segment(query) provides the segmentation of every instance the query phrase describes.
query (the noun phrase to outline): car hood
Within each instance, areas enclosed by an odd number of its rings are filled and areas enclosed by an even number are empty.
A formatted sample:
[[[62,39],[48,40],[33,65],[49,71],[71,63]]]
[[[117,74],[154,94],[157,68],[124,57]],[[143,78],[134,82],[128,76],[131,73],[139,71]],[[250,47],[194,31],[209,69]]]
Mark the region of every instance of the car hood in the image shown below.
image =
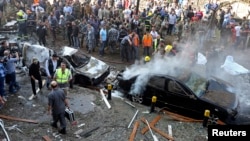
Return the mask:
[[[89,62],[85,65],[84,66],[75,68],[75,70],[82,74],[86,75],[91,78],[97,78],[103,74],[109,69],[109,65],[106,64],[106,63],[91,56]]]
[[[32,63],[32,60],[34,57],[38,59],[40,63],[41,67],[43,66],[45,62],[50,56],[51,53],[52,55],[54,51],[50,49],[40,45],[31,44],[27,43],[24,43],[22,52],[23,56],[23,58],[25,61],[25,65],[28,66]]]
[[[209,80],[208,83],[208,87],[206,93],[200,98],[203,98],[215,104],[225,108],[235,109],[238,103],[238,101],[236,96],[233,92],[232,94],[231,88],[227,85],[223,83],[219,82],[215,80]]]
[[[64,46],[61,52],[62,54],[60,55],[65,56],[70,56],[76,53],[78,50],[70,47],[65,46],[65,48]]]

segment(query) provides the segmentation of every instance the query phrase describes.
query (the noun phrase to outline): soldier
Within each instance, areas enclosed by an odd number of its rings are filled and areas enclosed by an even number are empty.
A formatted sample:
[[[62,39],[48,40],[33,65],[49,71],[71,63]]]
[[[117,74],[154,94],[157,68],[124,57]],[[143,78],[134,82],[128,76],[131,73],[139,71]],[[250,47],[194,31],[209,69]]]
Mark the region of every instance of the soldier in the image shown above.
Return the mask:
[[[76,19],[80,19],[81,17],[81,5],[79,1],[80,0],[75,0],[74,4],[73,5],[73,15]]]
[[[16,14],[17,17],[16,17],[18,24],[18,38],[16,39],[20,40],[21,38],[25,38],[25,39],[29,38],[27,36],[27,30],[26,23],[27,15],[23,10],[19,10]]]

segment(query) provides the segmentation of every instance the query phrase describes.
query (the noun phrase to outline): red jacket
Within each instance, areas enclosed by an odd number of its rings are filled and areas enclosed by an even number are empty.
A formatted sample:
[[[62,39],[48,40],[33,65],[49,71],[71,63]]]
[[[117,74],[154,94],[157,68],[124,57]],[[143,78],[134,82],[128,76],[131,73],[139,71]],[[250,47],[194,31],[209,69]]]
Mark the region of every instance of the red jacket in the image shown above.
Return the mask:
[[[197,16],[199,20],[201,20],[203,16],[203,12],[201,11],[197,11],[196,13],[196,17]]]

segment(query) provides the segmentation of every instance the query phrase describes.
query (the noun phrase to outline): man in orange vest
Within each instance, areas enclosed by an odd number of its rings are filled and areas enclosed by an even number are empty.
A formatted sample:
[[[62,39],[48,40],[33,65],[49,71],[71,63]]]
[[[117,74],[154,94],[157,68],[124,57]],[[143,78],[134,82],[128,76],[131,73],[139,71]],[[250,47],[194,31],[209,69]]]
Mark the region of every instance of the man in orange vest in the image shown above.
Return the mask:
[[[138,35],[134,30],[132,40],[132,50],[131,55],[132,53],[132,59],[137,60],[139,59],[139,46],[140,40]]]
[[[153,38],[148,29],[144,35],[143,34],[142,45],[143,45],[144,53],[143,52],[144,56],[150,56],[150,48],[152,48],[153,40]]]

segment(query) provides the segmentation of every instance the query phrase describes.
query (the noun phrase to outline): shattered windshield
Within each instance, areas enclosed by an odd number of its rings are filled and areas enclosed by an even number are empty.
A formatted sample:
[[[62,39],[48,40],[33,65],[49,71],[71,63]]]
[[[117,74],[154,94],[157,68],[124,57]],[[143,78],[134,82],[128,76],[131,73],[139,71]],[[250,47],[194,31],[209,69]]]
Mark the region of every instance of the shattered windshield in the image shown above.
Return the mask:
[[[70,62],[73,67],[80,67],[86,65],[89,61],[89,57],[85,56],[86,55],[81,55],[81,56],[77,54],[74,54],[70,56],[66,56],[67,60]]]
[[[186,80],[184,81],[183,81],[189,89],[190,88],[195,94],[195,95],[199,97],[206,91],[207,81],[206,79],[201,77],[198,75],[194,73],[189,73],[189,74]]]

